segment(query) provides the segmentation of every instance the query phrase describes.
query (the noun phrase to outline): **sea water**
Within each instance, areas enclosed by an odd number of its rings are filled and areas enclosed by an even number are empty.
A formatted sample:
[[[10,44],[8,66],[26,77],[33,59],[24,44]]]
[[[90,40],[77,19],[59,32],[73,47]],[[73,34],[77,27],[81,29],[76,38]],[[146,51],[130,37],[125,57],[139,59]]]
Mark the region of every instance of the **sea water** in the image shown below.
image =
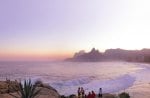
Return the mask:
[[[148,64],[137,63],[121,62],[0,62],[0,80],[10,79],[12,80],[16,79],[17,80],[32,79],[33,82],[37,80],[40,80],[50,85],[56,89],[60,94],[65,95],[76,94],[77,92],[78,87],[82,87],[84,88],[86,93],[87,93],[92,90],[98,93],[99,88],[102,88],[104,93],[117,93],[125,90],[132,93],[131,94],[131,95],[135,93],[135,87],[137,90],[139,86],[145,84],[149,85],[150,81],[150,75],[149,77],[150,71],[150,65]]]

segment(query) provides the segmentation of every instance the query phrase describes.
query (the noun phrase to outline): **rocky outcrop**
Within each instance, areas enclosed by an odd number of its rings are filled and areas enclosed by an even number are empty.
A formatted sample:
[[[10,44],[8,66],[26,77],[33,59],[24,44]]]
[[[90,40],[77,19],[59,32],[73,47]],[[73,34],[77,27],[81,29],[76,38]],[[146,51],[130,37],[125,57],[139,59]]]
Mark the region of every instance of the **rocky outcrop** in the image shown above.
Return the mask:
[[[103,98],[118,98],[116,95],[112,94],[103,94]],[[99,98],[98,96],[97,98]]]
[[[94,47],[90,52],[87,53],[83,52],[79,51],[81,52],[75,53],[76,54],[72,57],[74,58],[65,59],[68,61],[80,61],[83,62],[81,61],[85,62],[83,61],[88,62],[94,62],[101,61],[103,58],[102,52],[101,54],[98,50],[97,51]]]
[[[13,95],[18,96],[18,94],[16,90],[15,91],[14,88],[15,86],[17,90],[18,83],[16,82],[18,81],[0,81],[0,98],[15,98],[10,95]],[[34,98],[58,98],[61,96],[59,94],[55,89],[48,85],[44,84],[41,84],[35,89],[39,90],[40,88],[40,90],[39,94]]]
[[[13,81],[8,80],[4,81],[0,81],[0,94],[10,93],[11,91],[11,93],[16,91],[14,90],[17,90],[18,86],[18,82],[17,81]],[[1,97],[0,96],[0,98],[1,98]]]

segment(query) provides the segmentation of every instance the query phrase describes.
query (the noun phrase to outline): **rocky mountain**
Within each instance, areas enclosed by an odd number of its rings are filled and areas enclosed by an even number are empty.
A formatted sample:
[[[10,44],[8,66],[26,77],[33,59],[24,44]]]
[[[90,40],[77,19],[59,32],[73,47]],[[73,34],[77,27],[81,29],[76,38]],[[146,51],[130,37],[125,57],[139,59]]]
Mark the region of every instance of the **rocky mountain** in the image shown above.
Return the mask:
[[[130,50],[118,49],[120,48],[116,49],[108,49],[104,52],[99,52],[99,50],[97,50],[94,48],[89,52],[87,52],[87,53],[83,51],[83,50],[77,53],[76,52],[72,58],[65,59],[68,61],[72,61],[87,62],[96,62],[101,61],[116,60],[128,61],[139,62],[150,62],[150,49],[134,50]]]

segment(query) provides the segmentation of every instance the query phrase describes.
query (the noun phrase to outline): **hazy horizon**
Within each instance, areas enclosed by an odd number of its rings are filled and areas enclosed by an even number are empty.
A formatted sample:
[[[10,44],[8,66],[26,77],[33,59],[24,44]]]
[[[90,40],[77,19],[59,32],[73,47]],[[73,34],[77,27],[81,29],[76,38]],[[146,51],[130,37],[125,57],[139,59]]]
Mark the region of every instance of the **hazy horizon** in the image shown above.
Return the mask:
[[[113,48],[119,48],[129,50],[140,50],[144,48],[150,48],[149,42],[150,42],[149,35],[150,37],[150,17],[149,19],[150,13],[150,1],[148,0],[104,0],[97,0],[93,1],[87,0],[67,0],[63,1],[57,0],[47,0],[43,1],[39,0],[27,0],[23,1],[15,0],[2,0],[0,3],[0,39],[0,61],[6,60],[37,60],[41,61],[50,60],[61,60],[70,57],[72,57],[74,53],[80,50],[90,51],[94,47],[99,50],[103,52],[107,49]]]

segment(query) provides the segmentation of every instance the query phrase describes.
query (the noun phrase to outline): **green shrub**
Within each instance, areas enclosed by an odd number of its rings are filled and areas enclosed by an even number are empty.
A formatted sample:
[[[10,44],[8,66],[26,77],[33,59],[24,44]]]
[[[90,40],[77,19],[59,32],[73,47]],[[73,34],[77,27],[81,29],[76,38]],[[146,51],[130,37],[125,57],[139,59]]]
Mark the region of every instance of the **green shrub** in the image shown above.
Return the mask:
[[[64,95],[61,95],[61,98],[68,98]]]
[[[76,98],[76,95],[74,94],[72,94],[68,97],[71,98]]]
[[[119,93],[119,98],[130,98],[129,94],[125,92],[124,92],[120,94]]]

